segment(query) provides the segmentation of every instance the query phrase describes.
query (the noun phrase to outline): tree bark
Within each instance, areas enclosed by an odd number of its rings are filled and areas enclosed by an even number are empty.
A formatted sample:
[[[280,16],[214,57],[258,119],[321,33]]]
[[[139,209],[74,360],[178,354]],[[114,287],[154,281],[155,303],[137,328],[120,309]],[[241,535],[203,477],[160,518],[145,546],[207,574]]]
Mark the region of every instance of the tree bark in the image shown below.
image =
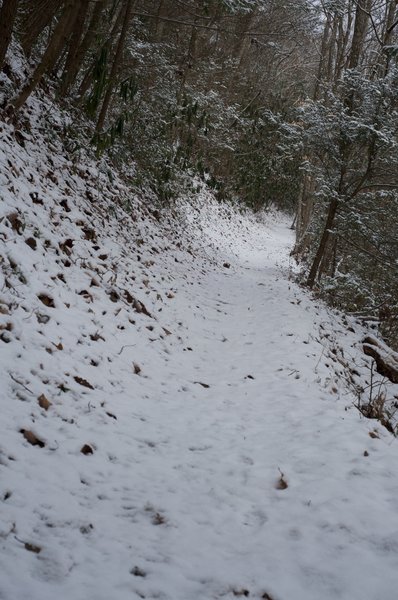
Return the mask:
[[[369,13],[371,9],[372,0],[365,0],[363,3],[358,1],[357,5],[355,17],[354,31],[350,51],[348,67],[350,69],[355,69],[359,65],[369,21]]]
[[[61,85],[59,91],[60,96],[64,96],[71,83],[73,82],[73,77],[77,72],[76,68],[79,45],[84,32],[89,5],[89,0],[81,0],[80,5],[79,15],[70,38],[67,54],[63,71],[61,78]]]
[[[75,81],[82,66],[84,60],[88,51],[91,47],[98,29],[99,22],[107,0],[99,0],[94,7],[87,30],[79,46],[77,47],[72,60],[71,56],[70,64],[66,65],[63,74],[61,87],[59,91],[60,95],[65,95],[69,90]]]
[[[96,133],[100,133],[103,128],[110,103],[114,87],[117,74],[123,53],[125,41],[129,25],[132,6],[132,0],[127,0],[124,14],[123,23],[110,73],[108,79],[108,84],[96,125]]]
[[[324,27],[321,46],[317,77],[316,77],[314,90],[313,97],[314,100],[318,100],[320,95],[320,86],[325,77],[325,66],[328,48],[329,46],[329,37],[331,26],[331,17],[328,13]]]
[[[3,0],[3,2],[0,11],[0,71],[3,68],[6,55],[11,39],[16,15],[18,7],[18,0]]]
[[[65,5],[64,10],[51,38],[44,54],[40,62],[36,68],[31,78],[23,88],[19,94],[11,103],[16,111],[21,108],[40,82],[44,74],[54,66],[59,56],[72,29],[78,13],[79,0],[68,0]]]
[[[111,49],[114,39],[117,37],[117,33],[121,24],[123,20],[123,10],[121,9],[115,14],[113,16],[105,43],[100,47],[105,48]],[[80,103],[83,99],[89,87],[92,82],[93,76],[94,61],[92,61],[83,78],[81,82],[77,94],[78,100]]]
[[[39,36],[50,23],[59,9],[61,3],[56,0],[35,0],[34,3],[30,0],[25,0],[24,4],[26,5],[23,10],[21,22],[21,45],[27,57],[29,57],[33,47]]]
[[[333,198],[330,202],[326,221],[321,239],[309,273],[307,281],[307,285],[311,288],[313,287],[318,274],[319,269],[320,265],[325,253],[329,239],[330,235],[330,231],[333,227],[339,203],[337,198]]]
[[[371,336],[365,338],[363,345],[363,350],[365,354],[372,357],[376,362],[376,368],[378,373],[388,378],[392,383],[398,383],[398,354],[379,340]]]

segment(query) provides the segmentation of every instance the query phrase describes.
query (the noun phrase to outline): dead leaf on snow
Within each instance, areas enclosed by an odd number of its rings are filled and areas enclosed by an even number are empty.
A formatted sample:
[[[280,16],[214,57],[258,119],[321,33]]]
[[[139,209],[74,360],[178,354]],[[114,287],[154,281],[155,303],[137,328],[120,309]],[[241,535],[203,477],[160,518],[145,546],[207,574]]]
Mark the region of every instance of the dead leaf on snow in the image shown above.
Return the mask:
[[[195,381],[194,384],[197,384],[203,387],[204,388],[210,388],[210,385],[209,384],[198,381]]]
[[[280,490],[284,490],[288,488],[288,484],[283,473],[282,473],[279,468],[280,476],[275,486],[276,489]]]
[[[46,397],[44,394],[41,394],[38,398],[38,402],[40,407],[47,411],[51,406],[52,404]]]
[[[32,431],[24,429],[20,429],[20,433],[22,433],[24,437],[31,445],[36,446],[36,445],[40,447],[41,448],[45,447],[45,443],[35,435]]]
[[[134,373],[138,375],[140,374],[142,370],[140,366],[136,363],[134,361],[133,364]]]
[[[166,518],[158,512],[157,512],[153,515],[152,519],[152,523],[155,525],[161,525],[166,523]]]
[[[23,222],[19,219],[19,214],[15,212],[16,213],[11,213],[7,215],[7,219],[9,222],[13,230],[17,232],[19,234],[21,234],[24,228],[24,226]]]
[[[37,242],[35,238],[31,237],[30,237],[26,239],[25,238],[25,242],[32,250],[36,250],[37,246]]]
[[[38,554],[42,551],[41,547],[37,546],[37,545],[26,542],[24,545],[25,549],[31,552]]]
[[[75,376],[74,379],[76,382],[77,383],[82,386],[90,389],[94,389],[94,387],[86,380],[85,379],[78,376]]]
[[[147,573],[137,566],[135,566],[130,572],[131,574],[137,577],[141,577],[145,578]]]
[[[54,302],[52,298],[46,294],[43,293],[38,295],[38,299],[46,306],[48,307],[55,308],[55,306]]]

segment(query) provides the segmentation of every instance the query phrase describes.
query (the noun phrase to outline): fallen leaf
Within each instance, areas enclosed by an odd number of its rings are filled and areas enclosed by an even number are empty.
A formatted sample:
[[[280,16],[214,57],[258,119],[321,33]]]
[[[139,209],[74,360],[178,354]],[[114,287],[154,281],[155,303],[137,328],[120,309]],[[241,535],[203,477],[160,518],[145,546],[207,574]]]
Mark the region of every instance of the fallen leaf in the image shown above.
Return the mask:
[[[46,294],[43,293],[38,295],[38,299],[46,306],[48,307],[55,308],[55,306],[54,302],[52,298]]]
[[[7,217],[8,220],[13,230],[17,232],[19,234],[21,234],[24,228],[24,224],[22,222],[19,218],[19,214],[17,213],[10,213]]]
[[[141,368],[137,363],[133,362],[133,365],[134,373],[138,375],[140,374],[142,369]]]
[[[276,489],[280,490],[284,490],[288,488],[288,484],[286,480],[285,479],[284,473],[281,472],[279,468],[280,476],[275,486]]]
[[[152,519],[152,523],[155,525],[161,525],[165,523],[166,522],[166,518],[158,512],[156,512],[153,517]]]
[[[22,430],[21,428],[20,433],[22,433],[24,437],[31,445],[36,446],[36,445],[40,447],[41,448],[45,447],[45,443],[41,440],[31,431],[23,429]]]
[[[37,545],[26,542],[24,545],[25,549],[31,552],[38,554],[41,552],[41,547],[37,546]]]
[[[210,385],[199,381],[196,381],[193,383],[198,384],[204,388],[210,388]]]
[[[131,574],[137,577],[140,577],[145,578],[147,573],[137,566],[135,566],[130,572]]]
[[[38,399],[39,406],[45,410],[47,411],[50,407],[52,404],[46,397],[44,394],[41,394]]]
[[[86,387],[90,389],[94,389],[94,387],[86,380],[85,379],[78,376],[75,376],[74,379],[78,384],[84,387]]]
[[[37,242],[35,238],[31,237],[30,237],[26,239],[25,238],[25,242],[32,250],[36,250],[37,246]]]

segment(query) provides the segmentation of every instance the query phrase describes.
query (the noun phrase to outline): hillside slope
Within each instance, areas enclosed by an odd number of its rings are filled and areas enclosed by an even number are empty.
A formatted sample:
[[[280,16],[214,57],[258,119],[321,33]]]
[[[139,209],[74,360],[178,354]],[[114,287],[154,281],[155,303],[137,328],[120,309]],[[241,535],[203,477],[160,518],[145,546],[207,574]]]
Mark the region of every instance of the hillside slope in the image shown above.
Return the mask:
[[[289,279],[288,260],[292,237],[285,218],[273,215],[262,221],[219,208],[205,191],[198,195],[196,207],[183,202],[165,219],[141,205],[114,172],[112,179],[87,158],[77,165],[65,157],[58,137],[49,144],[38,129],[28,134],[2,124],[0,242],[1,246],[0,339],[2,433],[0,443],[0,599],[125,600],[132,598],[175,600],[205,600],[243,596],[275,600],[394,600],[398,583],[398,449],[395,439],[381,427],[360,417],[346,386],[347,360],[366,372],[367,360],[360,353],[361,330],[348,332],[339,316],[319,305]],[[121,207],[129,202],[131,213]]]

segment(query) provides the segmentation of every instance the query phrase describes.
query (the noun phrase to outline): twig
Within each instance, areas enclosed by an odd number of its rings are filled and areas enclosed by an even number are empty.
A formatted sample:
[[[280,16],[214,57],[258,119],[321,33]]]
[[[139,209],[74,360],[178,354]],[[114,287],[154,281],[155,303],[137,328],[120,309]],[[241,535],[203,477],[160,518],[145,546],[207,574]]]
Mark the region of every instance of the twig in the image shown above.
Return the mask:
[[[127,344],[129,345],[124,345],[117,354],[117,355],[121,355],[123,351],[126,347],[133,347],[137,345],[135,344]]]
[[[12,380],[16,383],[20,385],[25,389],[31,394],[33,395],[33,392],[26,386],[20,381],[15,378],[12,374],[13,373],[9,373],[10,376]]]

